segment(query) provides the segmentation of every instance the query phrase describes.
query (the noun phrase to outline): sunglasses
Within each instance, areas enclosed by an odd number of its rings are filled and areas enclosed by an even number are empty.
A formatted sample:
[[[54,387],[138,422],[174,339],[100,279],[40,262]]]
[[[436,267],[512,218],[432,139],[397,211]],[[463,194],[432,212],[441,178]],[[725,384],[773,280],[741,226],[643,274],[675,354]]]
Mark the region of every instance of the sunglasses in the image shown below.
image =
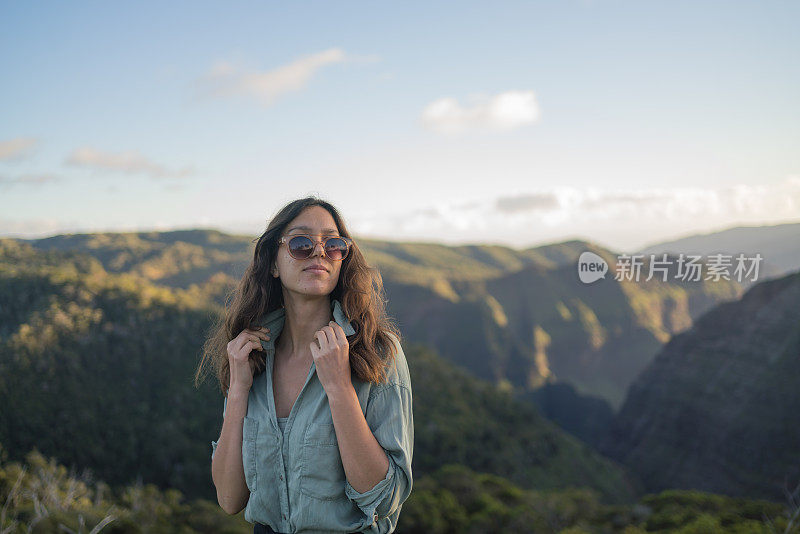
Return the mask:
[[[301,260],[307,259],[311,257],[316,246],[316,241],[312,240],[311,236],[306,234],[297,234],[289,237],[283,235],[278,242],[280,244],[286,243],[289,253],[293,258]],[[347,237],[335,236],[327,236],[322,239],[323,249],[324,256],[331,260],[340,261],[346,258],[353,241]]]

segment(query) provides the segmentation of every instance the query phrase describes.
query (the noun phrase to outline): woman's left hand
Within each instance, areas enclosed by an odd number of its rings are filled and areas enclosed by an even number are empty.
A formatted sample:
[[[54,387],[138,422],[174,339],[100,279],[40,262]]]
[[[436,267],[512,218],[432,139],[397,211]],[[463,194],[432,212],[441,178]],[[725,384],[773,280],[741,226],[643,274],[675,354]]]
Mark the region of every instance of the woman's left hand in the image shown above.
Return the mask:
[[[320,382],[329,396],[338,391],[344,391],[348,387],[352,389],[351,372],[349,357],[349,344],[344,331],[341,326],[334,321],[330,321],[328,325],[319,330],[315,333],[316,341],[310,343],[310,347]]]

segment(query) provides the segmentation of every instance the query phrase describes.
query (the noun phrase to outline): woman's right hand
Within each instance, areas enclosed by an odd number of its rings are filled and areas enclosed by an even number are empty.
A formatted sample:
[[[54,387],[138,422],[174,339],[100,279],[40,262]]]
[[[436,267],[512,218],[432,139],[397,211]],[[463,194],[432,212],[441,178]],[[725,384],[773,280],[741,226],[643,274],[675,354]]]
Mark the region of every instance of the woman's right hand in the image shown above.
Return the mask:
[[[268,328],[263,327],[254,329],[245,329],[240,332],[238,336],[227,343],[227,350],[230,367],[230,390],[239,390],[245,393],[249,391],[252,385],[255,365],[254,360],[250,356],[251,350],[264,350],[261,344],[261,339],[268,340],[270,339]]]

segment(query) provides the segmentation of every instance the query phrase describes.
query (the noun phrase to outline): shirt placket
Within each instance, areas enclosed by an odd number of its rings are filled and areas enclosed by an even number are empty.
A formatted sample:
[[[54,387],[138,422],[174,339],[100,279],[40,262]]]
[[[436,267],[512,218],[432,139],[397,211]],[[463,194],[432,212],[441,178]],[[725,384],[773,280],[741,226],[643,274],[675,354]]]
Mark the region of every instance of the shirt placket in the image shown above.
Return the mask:
[[[288,497],[288,478],[286,466],[287,462],[287,451],[288,437],[283,435],[279,428],[277,435],[278,445],[281,450],[281,455],[279,455],[281,462],[279,478],[281,491],[280,499],[281,509],[281,515],[283,522],[282,530],[287,532],[291,530],[289,526],[290,509],[290,505]],[[287,435],[289,430],[288,420],[285,429]]]
[[[274,394],[272,377],[270,372],[270,395],[271,415],[272,423],[278,431],[276,435],[277,443],[281,451],[280,459],[281,463],[279,476],[281,492],[280,499],[281,503],[281,517],[283,522],[281,530],[290,531],[294,528],[290,525],[291,509],[291,504],[289,500],[289,493],[287,464],[291,463],[289,459],[290,434],[297,413],[300,409],[300,405],[303,395],[312,376],[315,370],[315,362],[312,363],[305,382],[292,407],[285,426],[285,431],[281,432],[277,422],[277,415],[274,403]]]
[[[268,416],[270,425],[275,429],[275,446],[282,451],[278,457],[281,464],[278,471],[279,476],[280,500],[280,507],[281,531],[287,531],[288,519],[290,515],[286,469],[286,449],[284,445],[288,441],[284,436],[277,422],[277,417],[276,408],[274,400],[274,384],[272,372],[275,353],[274,347],[268,347],[266,355],[266,364],[267,368],[266,375],[268,385],[267,392],[267,402],[270,408]],[[272,332],[279,331],[273,335],[277,336],[280,330],[280,325],[276,325]],[[275,504],[273,503],[263,503],[267,508]],[[287,420],[286,431],[288,432],[288,422]]]

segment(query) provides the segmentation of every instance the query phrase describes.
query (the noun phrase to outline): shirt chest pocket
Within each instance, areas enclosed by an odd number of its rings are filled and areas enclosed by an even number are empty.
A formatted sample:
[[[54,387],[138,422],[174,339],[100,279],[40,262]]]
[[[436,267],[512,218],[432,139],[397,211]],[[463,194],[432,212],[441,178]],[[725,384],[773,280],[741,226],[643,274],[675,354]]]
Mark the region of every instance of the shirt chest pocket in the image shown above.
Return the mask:
[[[245,416],[243,423],[242,458],[246,484],[251,493],[257,491],[257,474],[256,467],[257,463],[256,452],[256,442],[258,431],[259,421],[251,417]]]
[[[312,423],[306,428],[301,455],[299,489],[303,494],[317,499],[326,500],[346,499],[344,488],[346,478],[338,446],[334,425],[330,423]]]

